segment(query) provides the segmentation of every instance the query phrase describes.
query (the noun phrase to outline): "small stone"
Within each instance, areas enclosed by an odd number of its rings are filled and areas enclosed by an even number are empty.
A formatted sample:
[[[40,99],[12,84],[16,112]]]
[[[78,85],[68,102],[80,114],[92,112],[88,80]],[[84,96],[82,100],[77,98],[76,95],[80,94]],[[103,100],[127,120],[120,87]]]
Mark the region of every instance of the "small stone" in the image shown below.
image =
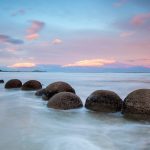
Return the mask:
[[[45,89],[41,89],[37,91],[36,91],[35,95],[37,96],[41,96],[45,93]]]
[[[4,80],[0,80],[0,83],[4,83]]]

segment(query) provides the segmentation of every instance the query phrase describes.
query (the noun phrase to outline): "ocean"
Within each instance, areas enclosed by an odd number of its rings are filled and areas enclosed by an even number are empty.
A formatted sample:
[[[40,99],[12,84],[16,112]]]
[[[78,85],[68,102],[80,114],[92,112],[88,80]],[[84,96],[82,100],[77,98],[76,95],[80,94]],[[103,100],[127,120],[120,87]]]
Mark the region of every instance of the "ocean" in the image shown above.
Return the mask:
[[[19,89],[8,90],[4,88],[4,84],[0,84],[0,150],[128,150],[150,150],[150,122],[144,121],[136,121],[124,119],[121,113],[98,113],[87,110],[84,108],[73,110],[58,110],[47,108],[46,103],[41,98],[34,95],[35,91],[22,91]],[[20,79],[23,83],[28,80],[35,79],[40,81],[43,85],[44,88],[49,84],[56,81],[65,81],[72,85],[76,91],[77,95],[81,98],[84,104],[86,99],[93,91],[102,89],[107,90],[111,90],[115,92],[123,99],[131,92],[134,90],[142,88],[150,88],[150,73],[62,73],[40,72],[0,72],[0,79],[7,81],[14,78]]]

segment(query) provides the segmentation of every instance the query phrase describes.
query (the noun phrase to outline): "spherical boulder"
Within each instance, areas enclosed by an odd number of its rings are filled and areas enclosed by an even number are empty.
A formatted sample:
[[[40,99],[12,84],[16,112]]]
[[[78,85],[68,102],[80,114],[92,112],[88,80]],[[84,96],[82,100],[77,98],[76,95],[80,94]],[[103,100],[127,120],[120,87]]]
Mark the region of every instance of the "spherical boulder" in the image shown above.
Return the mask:
[[[51,108],[65,110],[78,108],[83,107],[82,101],[81,100],[76,94],[69,92],[61,92],[57,94],[56,94],[50,98],[47,104],[48,107]]]
[[[4,80],[0,80],[0,83],[4,83]]]
[[[122,105],[122,101],[120,97],[114,92],[105,90],[98,90],[94,92],[86,99],[85,107],[90,110],[102,112],[116,112],[121,110]]]
[[[45,93],[45,89],[41,89],[37,91],[36,91],[35,95],[37,96],[41,96]]]
[[[37,90],[42,88],[42,86],[40,82],[36,80],[30,80],[26,82],[22,85],[22,90]]]
[[[7,89],[16,88],[21,88],[22,86],[22,82],[20,80],[16,79],[12,79],[8,81],[7,81],[5,85],[6,90]]]
[[[125,99],[123,103],[122,112],[123,113],[125,117],[136,119],[150,119],[150,89],[139,89],[137,90],[136,90],[130,93]]]
[[[75,93],[75,90],[71,87],[72,86],[68,84],[68,83],[60,81],[56,82],[50,84],[46,87],[45,92],[42,97],[44,100],[48,100],[54,95],[60,92],[68,92]]]

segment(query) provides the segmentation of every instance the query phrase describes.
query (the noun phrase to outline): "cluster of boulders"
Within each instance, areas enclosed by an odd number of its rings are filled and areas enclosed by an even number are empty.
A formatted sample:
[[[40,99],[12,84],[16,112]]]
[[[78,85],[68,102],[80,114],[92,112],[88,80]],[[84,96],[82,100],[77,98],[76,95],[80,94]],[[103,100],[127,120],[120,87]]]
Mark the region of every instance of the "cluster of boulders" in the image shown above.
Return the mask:
[[[126,117],[140,119],[146,119],[150,120],[150,89],[140,89],[130,93],[125,99],[124,101],[114,92],[106,90],[99,90],[95,91],[88,96],[85,103],[85,108],[86,108],[93,111],[100,112],[117,112],[121,111],[124,116]],[[61,81],[52,83],[47,86],[47,87],[42,89],[42,85],[39,81],[35,80],[30,80],[26,82],[23,85],[20,80],[16,79],[11,79],[13,80],[9,80],[5,85],[5,88],[9,89],[12,88],[20,88],[23,90],[36,90],[35,96],[41,96],[43,100],[48,101],[47,105],[49,108],[60,109],[64,110],[71,109],[79,108],[83,107],[83,104],[79,96],[77,96],[74,88],[69,84]]]
[[[75,94],[75,90],[72,87],[72,86],[65,82],[59,81],[60,82],[55,82],[51,84],[50,84],[44,89],[38,90],[35,94],[35,95],[40,96],[42,96],[42,99],[48,101],[47,106],[51,108],[60,109],[66,110],[67,109],[73,109],[83,107],[83,105],[81,99]]]

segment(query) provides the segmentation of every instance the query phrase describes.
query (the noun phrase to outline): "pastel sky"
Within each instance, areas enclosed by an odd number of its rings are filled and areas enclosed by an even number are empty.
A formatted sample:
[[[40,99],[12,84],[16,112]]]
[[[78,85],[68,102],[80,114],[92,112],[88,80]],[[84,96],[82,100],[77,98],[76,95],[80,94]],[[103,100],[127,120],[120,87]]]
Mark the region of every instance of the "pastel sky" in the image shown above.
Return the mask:
[[[40,64],[57,64],[65,67],[68,66],[93,66],[114,65],[116,66],[122,64],[133,66],[139,66],[150,67],[150,0],[42,0],[1,0],[0,3],[0,65],[12,67],[31,67]]]

